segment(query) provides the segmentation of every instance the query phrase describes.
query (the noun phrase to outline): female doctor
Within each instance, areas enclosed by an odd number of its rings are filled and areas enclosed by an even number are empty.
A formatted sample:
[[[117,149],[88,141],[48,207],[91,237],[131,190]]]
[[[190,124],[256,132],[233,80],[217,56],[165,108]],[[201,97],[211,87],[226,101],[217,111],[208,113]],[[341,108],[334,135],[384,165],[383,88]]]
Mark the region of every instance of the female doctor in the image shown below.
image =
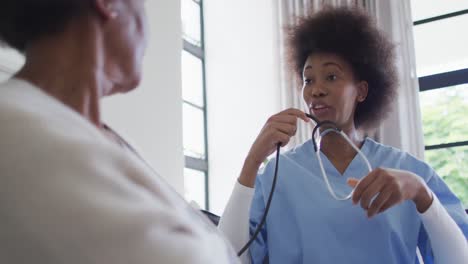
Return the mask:
[[[339,8],[326,10],[304,18],[291,30],[289,51],[294,71],[303,79],[303,98],[307,106],[306,110],[320,121],[333,121],[358,149],[354,148],[337,133],[329,133],[321,139],[319,153],[315,153],[313,139],[281,155],[276,188],[265,225],[243,259],[244,263],[262,263],[266,258],[271,263],[416,263],[418,251],[425,263],[468,263],[468,219],[459,200],[429,165],[400,150],[380,144],[365,136],[364,130],[378,126],[385,117],[396,94],[397,85],[393,45],[377,30],[373,21],[359,10]],[[305,113],[296,109],[288,109],[269,118],[250,150],[237,183],[219,226],[239,251],[257,227],[264,212],[271,189],[275,168],[275,159],[270,160],[264,168],[258,169],[263,161],[275,151],[278,142],[285,146],[296,131],[297,120],[311,123]],[[372,170],[370,172],[357,149],[366,157]],[[354,189],[350,200],[342,199]]]

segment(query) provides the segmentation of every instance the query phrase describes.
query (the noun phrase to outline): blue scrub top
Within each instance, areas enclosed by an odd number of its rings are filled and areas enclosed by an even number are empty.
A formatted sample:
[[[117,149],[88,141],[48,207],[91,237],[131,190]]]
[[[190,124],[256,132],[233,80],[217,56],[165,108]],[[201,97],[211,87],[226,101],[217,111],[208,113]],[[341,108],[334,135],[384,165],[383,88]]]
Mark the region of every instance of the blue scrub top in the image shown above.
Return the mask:
[[[343,201],[336,201],[328,191],[320,171],[317,159],[313,150],[312,140],[281,155],[280,159],[277,185],[265,226],[254,243],[249,247],[253,264],[262,263],[266,256],[272,264],[297,263],[319,263],[323,264],[352,263],[358,264],[367,263],[418,263],[415,248],[419,248],[426,264],[433,263],[431,246],[413,201],[407,201],[369,219],[363,209],[358,205],[353,205],[351,200]],[[380,144],[367,137],[361,149],[373,167],[391,168],[410,171],[421,176],[468,238],[468,218],[459,199],[454,195],[443,181],[430,166],[410,155],[397,149]],[[250,230],[252,234],[262,217],[272,184],[275,162],[273,158],[258,175],[250,215]],[[325,156],[320,154],[327,174],[336,192],[343,196],[352,190],[346,183],[348,177],[361,178],[369,173],[359,155],[351,162],[342,176]]]

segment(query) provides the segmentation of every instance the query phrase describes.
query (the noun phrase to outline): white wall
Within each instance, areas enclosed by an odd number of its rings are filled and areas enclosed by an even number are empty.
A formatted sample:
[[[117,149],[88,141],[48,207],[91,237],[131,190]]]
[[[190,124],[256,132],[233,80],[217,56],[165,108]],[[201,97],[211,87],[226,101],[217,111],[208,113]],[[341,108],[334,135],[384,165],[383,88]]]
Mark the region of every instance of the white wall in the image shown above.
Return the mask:
[[[141,86],[135,91],[125,95],[112,97],[104,101],[104,109],[103,113],[104,119],[115,129],[121,133],[133,143],[145,158],[181,195],[184,189],[183,167],[184,167],[182,140],[181,72],[180,59],[182,46],[181,35],[180,0],[153,0],[146,3],[149,20],[151,37],[144,64],[144,74]]]
[[[277,18],[273,0],[204,0],[205,23],[207,94],[210,194],[210,210],[218,214],[222,212],[243,164],[246,155],[252,144],[267,118],[280,110],[279,83]]]

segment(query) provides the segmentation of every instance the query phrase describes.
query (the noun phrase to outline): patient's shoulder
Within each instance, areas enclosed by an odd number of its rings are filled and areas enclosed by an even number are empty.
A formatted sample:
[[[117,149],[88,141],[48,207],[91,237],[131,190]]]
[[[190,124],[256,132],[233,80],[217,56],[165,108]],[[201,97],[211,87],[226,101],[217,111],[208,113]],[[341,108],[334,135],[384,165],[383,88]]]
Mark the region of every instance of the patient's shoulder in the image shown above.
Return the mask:
[[[87,137],[94,138],[100,133],[93,126],[80,115],[73,110],[54,98],[48,95],[36,87],[26,82],[17,80],[11,80],[0,85],[0,122],[2,125],[0,132],[2,137],[19,138],[33,137],[37,141],[42,138],[53,137],[58,139],[65,138]]]
[[[33,86],[25,82],[15,80],[0,85],[0,175],[4,179],[9,176],[17,178],[43,174],[43,177],[49,177],[55,172],[68,170],[68,175],[73,174],[72,169],[79,169],[76,164],[83,166],[93,166],[97,164],[89,161],[100,160],[102,165],[109,163],[117,163],[108,159],[118,157],[117,148],[110,143],[93,125],[77,113]]]

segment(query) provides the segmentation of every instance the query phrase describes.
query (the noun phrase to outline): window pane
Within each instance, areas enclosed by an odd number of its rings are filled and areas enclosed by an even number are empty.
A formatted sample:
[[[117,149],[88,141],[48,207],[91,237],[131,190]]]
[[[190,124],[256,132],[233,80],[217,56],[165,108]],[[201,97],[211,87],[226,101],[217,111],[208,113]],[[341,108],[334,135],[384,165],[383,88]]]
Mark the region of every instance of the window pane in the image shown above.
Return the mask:
[[[200,59],[185,51],[182,51],[182,81],[183,95],[183,99],[189,102],[199,106],[204,106],[203,93],[204,90],[203,85],[203,73],[202,62]]]
[[[424,19],[442,15],[466,9],[468,9],[468,1],[464,0],[411,0],[411,7],[412,11],[413,21],[416,21]]]
[[[200,9],[200,5],[192,0],[182,0],[181,5],[182,3],[182,13],[181,11],[182,19],[182,23],[184,38],[188,41],[198,46],[201,46],[201,28]]]
[[[183,105],[183,129],[184,151],[184,155],[202,159],[206,158],[205,157],[205,137],[204,116],[204,112],[201,110],[185,103]]]
[[[426,160],[445,181],[453,192],[458,196],[466,208],[468,208],[468,146],[461,147],[433,150],[429,150],[425,152]]]
[[[425,145],[434,145],[468,140],[468,84],[426,91],[420,93],[420,99],[422,112],[423,126]]]
[[[206,209],[205,202],[206,201],[205,196],[206,191],[205,184],[205,173],[203,172],[185,168],[184,171],[184,175],[185,197],[188,202],[194,201],[199,205],[201,209]]]
[[[468,23],[468,14],[442,20],[436,21],[430,23],[418,25],[414,27],[414,34],[416,55],[417,73],[420,77],[459,69],[468,68],[468,38],[468,34],[461,34],[466,31]]]

